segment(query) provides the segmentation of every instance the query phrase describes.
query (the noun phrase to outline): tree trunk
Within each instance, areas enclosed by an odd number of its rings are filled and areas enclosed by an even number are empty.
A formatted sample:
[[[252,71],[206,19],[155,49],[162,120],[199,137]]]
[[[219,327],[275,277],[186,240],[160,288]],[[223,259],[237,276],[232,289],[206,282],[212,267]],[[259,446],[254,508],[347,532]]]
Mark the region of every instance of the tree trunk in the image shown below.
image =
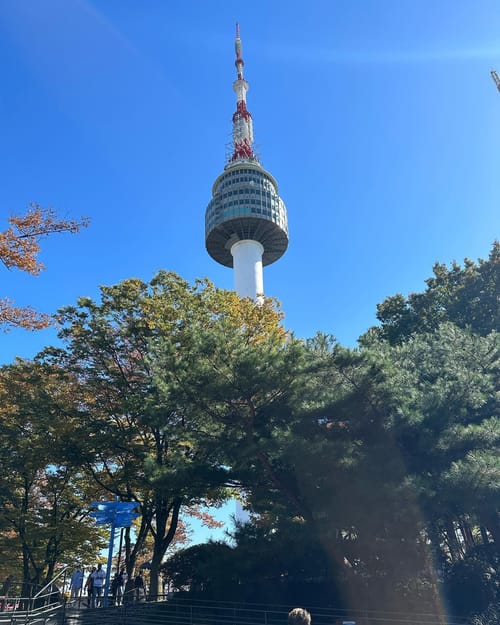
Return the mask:
[[[489,539],[488,535],[487,530],[484,526],[485,525],[481,525],[479,529],[480,529],[480,532],[483,544],[487,547],[488,547],[490,542]]]
[[[147,535],[151,517],[149,510],[142,506],[143,512],[139,529],[136,533],[136,540],[134,545],[132,545],[129,527],[125,528],[124,538],[125,546],[125,567],[127,574],[127,580],[124,591],[124,603],[132,601],[134,593],[134,586],[135,568],[138,555],[144,546]]]
[[[446,537],[446,541],[450,552],[451,560],[454,562],[461,559],[464,556],[463,551],[457,539],[456,531],[454,522],[450,520],[446,522],[444,529],[444,533]]]
[[[474,548],[475,544],[472,532],[470,526],[463,518],[460,522],[460,531],[462,535],[464,543],[466,547],[466,552]]]
[[[179,514],[182,503],[182,498],[176,498],[166,511],[157,511],[156,519],[157,525],[157,531],[154,537],[154,545],[153,556],[151,560],[149,597],[155,600],[158,596],[160,566],[166,551],[174,536],[177,529]],[[167,523],[169,519],[168,531],[166,531]]]

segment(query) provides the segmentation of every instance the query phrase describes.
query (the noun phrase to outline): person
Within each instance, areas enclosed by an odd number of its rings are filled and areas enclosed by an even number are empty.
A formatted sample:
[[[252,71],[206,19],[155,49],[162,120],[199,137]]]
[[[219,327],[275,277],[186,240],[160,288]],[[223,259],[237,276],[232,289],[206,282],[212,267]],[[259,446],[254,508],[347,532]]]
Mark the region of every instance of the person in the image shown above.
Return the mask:
[[[111,583],[112,605],[120,605],[121,601],[121,593],[123,582],[122,571],[116,571]]]
[[[79,599],[81,597],[83,582],[84,574],[81,566],[78,564],[70,579],[70,598],[73,600]]]
[[[4,581],[1,589],[0,594],[2,597],[2,601],[0,601],[0,611],[4,611],[6,607],[8,595],[11,587],[13,583],[13,575],[8,575]]]
[[[144,580],[140,572],[136,575],[136,576],[134,580],[135,598],[136,601],[140,601],[144,596]]]
[[[96,569],[95,567],[92,567],[85,584],[85,588],[87,592],[87,607],[91,607],[92,598],[93,592],[93,578],[92,576]]]
[[[123,597],[128,577],[127,573],[124,567],[120,571],[120,585],[118,589],[118,596],[117,594],[119,604],[121,605],[123,601]]]
[[[120,597],[121,603],[125,603],[130,602],[131,593],[129,591],[128,595],[126,594],[127,590],[128,574],[125,568],[122,568],[121,571],[122,581],[122,585],[120,591],[119,591],[121,596]]]
[[[302,608],[294,608],[289,612],[288,617],[288,625],[311,625],[311,615],[306,609]]]
[[[162,571],[161,574],[162,594],[162,600],[166,600],[167,598],[168,593],[169,589],[169,580],[167,575],[165,571]]]
[[[91,608],[100,607],[102,604],[102,598],[104,585],[106,574],[102,569],[102,565],[99,563],[96,570],[92,574],[92,602]]]

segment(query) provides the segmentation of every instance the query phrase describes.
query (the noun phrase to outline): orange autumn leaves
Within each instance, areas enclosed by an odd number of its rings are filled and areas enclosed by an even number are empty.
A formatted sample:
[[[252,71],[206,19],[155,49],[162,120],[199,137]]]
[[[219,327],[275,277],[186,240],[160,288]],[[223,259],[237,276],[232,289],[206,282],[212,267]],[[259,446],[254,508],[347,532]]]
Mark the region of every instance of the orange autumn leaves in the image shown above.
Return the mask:
[[[88,219],[84,218],[78,221],[60,219],[55,211],[50,208],[44,208],[32,201],[26,213],[19,216],[13,216],[8,219],[9,227],[0,233],[0,260],[7,269],[15,268],[36,276],[45,268],[38,258],[41,239],[55,233],[75,233],[88,225]],[[51,320],[50,316],[36,311],[30,307],[17,307],[7,298],[2,298],[0,302],[0,328],[5,331],[13,327],[20,327],[31,330],[41,329],[48,326]]]

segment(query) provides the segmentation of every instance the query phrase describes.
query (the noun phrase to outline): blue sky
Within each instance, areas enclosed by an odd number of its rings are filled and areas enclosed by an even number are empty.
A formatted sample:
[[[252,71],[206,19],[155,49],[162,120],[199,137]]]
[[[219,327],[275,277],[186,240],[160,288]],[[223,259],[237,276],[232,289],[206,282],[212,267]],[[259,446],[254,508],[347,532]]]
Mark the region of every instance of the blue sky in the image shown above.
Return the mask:
[[[0,92],[1,218],[24,210],[30,200],[55,208],[65,217],[90,216],[91,226],[79,235],[46,239],[41,257],[48,269],[38,278],[2,270],[2,294],[50,313],[86,294],[97,299],[100,286],[136,276],[148,281],[160,267],[177,272],[189,281],[206,276],[223,288],[232,288],[232,272],[209,259],[204,247],[204,213],[214,179],[223,169],[234,104],[234,22],[240,21],[246,77],[249,82],[248,106],[253,115],[257,150],[265,167],[276,177],[289,212],[290,248],[282,259],[264,270],[265,292],[281,299],[288,327],[304,338],[319,330],[333,334],[345,345],[355,345],[357,337],[375,322],[376,304],[390,294],[422,290],[434,262],[486,257],[499,229],[500,99],[489,72],[500,65],[500,8],[497,1],[315,0],[307,3],[282,0],[246,3],[146,0],[1,0],[0,11],[1,88]],[[3,363],[17,356],[30,357],[55,338],[51,330],[39,333],[15,332],[1,336]]]

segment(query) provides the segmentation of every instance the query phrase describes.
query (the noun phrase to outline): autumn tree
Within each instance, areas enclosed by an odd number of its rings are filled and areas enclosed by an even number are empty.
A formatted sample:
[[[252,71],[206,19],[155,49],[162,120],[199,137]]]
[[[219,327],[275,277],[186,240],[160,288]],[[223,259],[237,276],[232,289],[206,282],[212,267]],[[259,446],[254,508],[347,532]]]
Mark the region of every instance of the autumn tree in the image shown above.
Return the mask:
[[[100,545],[99,533],[87,517],[88,502],[97,495],[93,485],[67,454],[68,442],[74,437],[75,421],[71,416],[73,381],[62,371],[27,361],[18,360],[14,364],[0,368],[0,464],[2,468],[0,479],[0,561],[3,567],[22,577],[26,586],[42,584],[53,578],[56,564],[94,557]]]
[[[0,260],[8,270],[14,268],[36,276],[45,268],[38,258],[40,250],[40,240],[52,234],[66,232],[75,233],[88,225],[88,220],[84,218],[78,221],[61,219],[52,208],[43,208],[37,204],[32,202],[24,215],[8,217],[9,228],[0,233]],[[13,327],[21,327],[31,330],[35,330],[47,327],[51,322],[51,317],[46,314],[37,312],[32,307],[17,307],[7,298],[2,298],[0,302],[0,326],[7,330]]]
[[[228,474],[221,435],[226,425],[214,414],[193,407],[192,400],[207,377],[200,367],[196,369],[200,377],[185,375],[193,368],[198,351],[194,342],[203,335],[219,353],[224,343],[224,320],[228,318],[246,343],[256,340],[263,342],[270,328],[274,328],[274,340],[284,341],[285,334],[280,324],[281,316],[267,304],[257,308],[253,302],[240,300],[235,294],[221,291],[205,280],[191,286],[175,274],[160,271],[149,284],[133,278],[111,287],[102,287],[100,304],[82,297],[76,306],[59,311],[64,348],[47,350],[43,357],[45,361],[73,374],[81,386],[75,395],[81,431],[74,441],[74,453],[103,490],[126,501],[138,501],[141,509],[141,519],[133,546],[126,534],[127,565],[129,576],[149,534],[154,538],[151,562],[151,595],[157,594],[156,585],[160,563],[175,534],[182,510],[196,511],[196,506],[209,502],[217,503],[227,497]],[[159,350],[167,362],[171,378],[160,380],[157,369],[152,367],[153,354]]]

